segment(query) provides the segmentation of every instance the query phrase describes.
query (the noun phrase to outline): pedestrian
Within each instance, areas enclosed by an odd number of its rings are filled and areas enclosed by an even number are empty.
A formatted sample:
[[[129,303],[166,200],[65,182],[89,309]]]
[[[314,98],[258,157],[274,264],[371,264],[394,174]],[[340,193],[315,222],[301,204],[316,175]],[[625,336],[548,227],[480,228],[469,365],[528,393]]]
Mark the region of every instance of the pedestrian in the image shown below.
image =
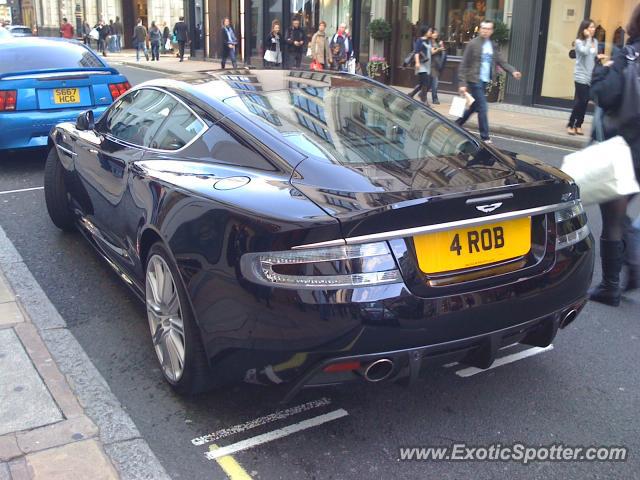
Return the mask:
[[[427,96],[431,80],[431,69],[433,50],[431,42],[431,37],[432,29],[427,26],[421,26],[419,32],[420,35],[414,43],[414,61],[415,73],[418,77],[418,84],[410,94],[412,98],[419,90],[420,94],[420,100],[424,103],[428,105]]]
[[[438,92],[439,78],[445,66],[447,57],[446,53],[446,49],[443,41],[439,39],[439,33],[437,29],[433,27],[431,34],[432,57],[431,66],[431,71],[430,86],[433,104],[440,104],[438,96]]]
[[[149,41],[150,39],[152,61],[159,61],[160,43],[162,39],[162,33],[154,21],[152,21],[151,26],[149,30]]]
[[[109,36],[107,40],[108,46],[108,51],[112,53],[114,53],[116,50],[115,46],[116,38],[114,27],[114,21],[110,18],[109,25],[109,29],[110,33]]]
[[[575,94],[574,99],[574,104],[567,127],[567,133],[570,135],[583,135],[582,126],[590,97],[590,88],[592,75],[598,55],[598,40],[594,37],[596,28],[595,24],[592,20],[588,19],[582,21],[578,30],[577,37],[575,41],[575,53],[576,55],[574,73]]]
[[[163,32],[162,36],[163,42],[162,48],[163,46],[163,53],[167,53],[171,51],[171,39],[170,41],[171,32],[166,22],[163,22]]]
[[[615,131],[605,131],[605,137],[621,135],[630,147],[633,161],[636,179],[640,179],[640,129],[638,123],[640,116],[640,97],[633,95],[634,87],[625,84],[626,68],[633,62],[640,62],[640,4],[633,11],[627,30],[629,38],[625,48],[618,51],[612,59],[605,67],[596,71],[592,77],[591,88],[593,96],[605,113],[605,118],[616,126]],[[590,300],[612,306],[619,306],[622,289],[620,275],[624,262],[629,268],[629,276],[625,290],[637,289],[640,285],[640,242],[638,233],[640,222],[636,221],[632,226],[627,214],[627,209],[631,196],[624,196],[600,205],[602,220],[602,233],[600,239],[600,251],[602,270],[602,279],[599,285],[590,291]],[[635,113],[633,120],[619,118],[622,111]]]
[[[83,41],[84,45],[91,47],[91,38],[90,36],[91,28],[90,24],[86,21],[84,21],[83,26]]]
[[[265,40],[265,53],[264,55],[265,67],[275,67],[277,68],[282,66],[282,50],[283,42],[280,30],[280,25],[279,21],[275,20],[272,23],[272,29],[271,31]]]
[[[224,17],[221,32],[221,43],[222,47],[221,64],[221,68],[225,69],[227,59],[230,59],[234,69],[237,69],[237,56],[236,51],[238,43],[236,34],[231,23],[230,18]]]
[[[66,17],[61,20],[63,21],[62,22],[60,28],[60,34],[62,38],[71,39],[75,38],[74,37],[74,29],[72,25],[68,22]]]
[[[463,96],[468,92],[472,95],[475,101],[455,123],[463,126],[474,112],[478,112],[478,120],[481,139],[490,144],[488,117],[488,106],[486,96],[486,87],[493,77],[496,64],[508,72],[517,80],[522,79],[522,74],[504,60],[496,43],[491,40],[495,25],[493,21],[484,19],[480,24],[479,35],[468,43],[465,49],[458,73],[459,80],[461,84],[459,91]]]
[[[115,39],[115,52],[121,52],[122,48],[124,30],[123,25],[118,16],[117,15],[115,21],[113,25],[113,29],[112,33]]]
[[[291,25],[286,34],[285,39],[287,46],[287,60],[288,68],[293,68],[300,69],[305,47],[305,34],[303,30],[300,26],[300,20],[297,16],[293,18]]]
[[[326,34],[326,21],[320,21],[318,30],[312,37],[310,45],[312,62],[314,62],[321,65],[322,69],[326,69],[331,65],[332,61],[331,48],[330,50],[329,40]]]
[[[134,29],[133,38],[133,44],[136,51],[136,61],[139,62],[140,60],[140,51],[142,50],[147,61],[149,61],[149,57],[147,47],[146,45],[148,34],[146,27],[143,25],[142,18],[138,18],[137,24]]]
[[[346,71],[347,67],[347,63],[351,50],[351,43],[349,37],[346,32],[346,24],[341,22],[336,32],[331,39],[330,44],[332,59],[332,68],[335,70]]]
[[[183,62],[185,46],[189,41],[189,34],[188,27],[184,20],[184,16],[180,16],[178,22],[174,26],[173,32],[179,47],[179,54],[180,62]]]
[[[96,28],[98,30],[99,36],[98,46],[98,50],[102,52],[103,56],[107,57],[107,44],[108,38],[110,34],[110,30],[109,26],[104,23],[101,19]]]

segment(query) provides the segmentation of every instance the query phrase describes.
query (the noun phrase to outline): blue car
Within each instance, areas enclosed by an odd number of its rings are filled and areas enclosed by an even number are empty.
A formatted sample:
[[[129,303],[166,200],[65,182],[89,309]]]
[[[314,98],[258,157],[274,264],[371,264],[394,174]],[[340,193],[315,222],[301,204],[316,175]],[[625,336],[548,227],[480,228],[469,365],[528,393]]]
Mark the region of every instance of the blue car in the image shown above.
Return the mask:
[[[91,109],[97,117],[117,98],[130,88],[127,78],[108,65],[90,49],[77,42],[60,39],[29,38],[0,41],[0,152],[5,151],[45,147],[52,127],[61,122],[74,121],[81,112]]]

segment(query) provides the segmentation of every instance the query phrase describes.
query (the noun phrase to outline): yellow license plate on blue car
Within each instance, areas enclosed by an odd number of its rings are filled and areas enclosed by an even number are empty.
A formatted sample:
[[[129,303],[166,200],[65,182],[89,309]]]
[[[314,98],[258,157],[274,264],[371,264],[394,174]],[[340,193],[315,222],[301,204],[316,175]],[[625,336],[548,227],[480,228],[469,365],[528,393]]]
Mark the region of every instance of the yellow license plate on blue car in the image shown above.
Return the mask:
[[[54,104],[73,104],[80,103],[80,94],[78,88],[59,88],[53,90],[54,100]]]
[[[414,242],[419,266],[422,272],[429,274],[460,270],[486,265],[520,257],[528,253],[531,248],[531,217],[524,218],[465,228],[425,234],[414,237]]]

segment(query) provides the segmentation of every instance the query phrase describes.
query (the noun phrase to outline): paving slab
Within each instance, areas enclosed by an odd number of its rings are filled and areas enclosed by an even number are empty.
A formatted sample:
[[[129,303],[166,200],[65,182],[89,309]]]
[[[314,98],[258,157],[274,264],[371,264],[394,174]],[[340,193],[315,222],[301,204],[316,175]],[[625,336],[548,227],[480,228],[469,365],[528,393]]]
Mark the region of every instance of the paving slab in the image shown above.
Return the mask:
[[[11,329],[0,330],[0,406],[0,435],[38,427],[61,421],[63,417],[30,360],[15,332]]]
[[[118,474],[107,458],[104,452],[95,440],[87,440],[32,454],[26,456],[26,462],[33,480],[118,480]]]
[[[10,302],[15,300],[13,294],[9,289],[5,283],[1,275],[0,277],[0,304],[2,304],[6,302]]]
[[[15,324],[24,322],[24,318],[21,311],[18,306],[16,302],[9,302],[5,303],[0,303],[0,326],[7,325]]]

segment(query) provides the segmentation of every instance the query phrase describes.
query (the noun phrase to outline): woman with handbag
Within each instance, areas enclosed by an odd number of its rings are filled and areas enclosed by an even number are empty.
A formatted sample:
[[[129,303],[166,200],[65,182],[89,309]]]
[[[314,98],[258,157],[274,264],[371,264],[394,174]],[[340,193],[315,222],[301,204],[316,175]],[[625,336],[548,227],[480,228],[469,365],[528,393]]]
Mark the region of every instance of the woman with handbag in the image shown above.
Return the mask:
[[[596,27],[594,21],[587,19],[581,22],[575,42],[575,60],[574,77],[575,91],[574,104],[567,127],[567,133],[570,135],[583,135],[582,126],[590,97],[590,88],[592,73],[596,63],[596,59],[598,55],[598,43],[594,36]]]
[[[414,52],[415,72],[419,79],[418,85],[414,90],[411,96],[415,95],[419,87],[420,95],[420,100],[424,103],[428,105],[427,98],[427,94],[431,84],[431,68],[433,48],[431,41],[431,36],[432,28],[423,25],[420,30],[420,37],[415,41],[414,48]]]
[[[604,113],[603,130],[605,138],[616,134],[622,136],[630,148],[636,179],[640,179],[640,100],[638,89],[629,88],[631,82],[640,80],[629,75],[640,73],[640,4],[634,10],[627,30],[629,38],[626,48],[619,51],[607,65],[594,73],[591,92]],[[629,235],[632,230],[626,211],[631,196],[622,196],[606,202],[600,205],[603,226],[600,242],[600,251],[602,266],[602,282],[590,292],[590,300],[613,306],[619,306],[621,295],[620,273],[624,262],[629,266],[629,278],[625,290],[637,289],[640,277],[639,264],[637,256],[640,250],[638,235]]]
[[[265,49],[264,60],[266,68],[273,67],[277,68],[282,66],[282,54],[283,40],[280,31],[280,23],[275,20],[272,24],[272,29],[265,41]]]
[[[326,21],[320,21],[318,30],[312,37],[309,47],[311,51],[312,64],[311,69],[314,70],[325,70],[333,61],[330,47],[329,40],[326,34]]]

